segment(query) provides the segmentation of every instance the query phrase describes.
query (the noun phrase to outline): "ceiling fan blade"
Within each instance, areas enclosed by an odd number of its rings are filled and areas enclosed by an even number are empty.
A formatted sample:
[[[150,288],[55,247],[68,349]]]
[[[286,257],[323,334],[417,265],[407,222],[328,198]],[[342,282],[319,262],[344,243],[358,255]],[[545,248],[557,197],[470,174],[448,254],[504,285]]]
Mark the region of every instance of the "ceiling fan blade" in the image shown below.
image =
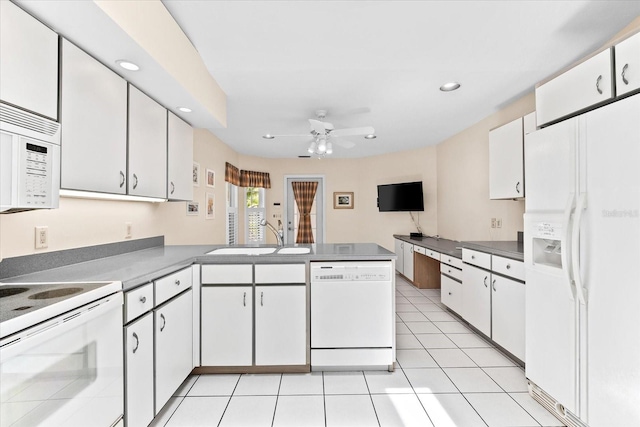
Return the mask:
[[[332,131],[331,134],[335,136],[340,136],[363,135],[367,135],[376,133],[373,127],[361,127],[359,128],[353,128],[337,129]]]
[[[273,136],[274,138],[289,137],[305,137],[307,138],[311,135],[307,134],[283,134],[277,135],[279,134],[274,134],[270,136]]]
[[[324,123],[317,120],[312,119],[308,119],[311,126],[311,129],[317,133],[323,135],[327,132],[325,128]]]
[[[341,138],[332,138],[331,141],[340,146],[344,148],[349,149],[355,147],[356,143],[352,141]]]

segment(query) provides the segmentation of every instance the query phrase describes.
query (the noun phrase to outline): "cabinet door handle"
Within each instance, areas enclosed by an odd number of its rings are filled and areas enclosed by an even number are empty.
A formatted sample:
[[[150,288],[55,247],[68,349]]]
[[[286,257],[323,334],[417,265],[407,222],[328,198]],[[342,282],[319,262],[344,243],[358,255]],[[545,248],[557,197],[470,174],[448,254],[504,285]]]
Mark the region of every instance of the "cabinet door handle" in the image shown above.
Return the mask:
[[[243,299],[243,306],[246,306],[246,292],[244,292]]]
[[[475,255],[471,255],[471,259],[474,260],[475,259]]]
[[[139,299],[139,300],[142,304],[146,303],[146,296],[141,296]]]
[[[451,273],[451,270],[449,268],[448,273]]]
[[[135,347],[133,349],[133,353],[135,354],[139,346],[139,340],[138,335],[134,332],[132,335],[133,337],[136,341]]]
[[[175,283],[178,287],[181,283],[179,279],[176,279],[175,282]]]
[[[599,94],[603,94],[603,92],[601,88],[600,87],[600,83],[602,79],[602,75],[599,75],[596,81],[596,88]]]
[[[486,275],[484,278],[484,286],[487,287],[488,287],[487,281],[488,277]]]
[[[136,189],[138,184],[138,178],[136,174],[133,174],[134,181],[133,188],[134,189]]]
[[[125,175],[122,170],[121,172],[120,170],[120,183],[119,187],[122,188],[124,186],[125,182]]]
[[[452,293],[450,292],[447,293],[450,295],[452,295]]]
[[[628,63],[624,65],[622,69],[621,76],[624,84],[627,85],[629,84],[629,82],[626,77],[626,73],[629,64]]]
[[[414,249],[412,245],[410,248],[410,253],[413,253],[414,251]]]
[[[495,292],[496,290],[496,285],[495,287],[496,282],[495,278],[492,282],[493,291]]]
[[[171,189],[170,194],[173,194],[175,190],[175,186],[173,182],[169,183],[171,184]]]
[[[164,315],[162,314],[160,314],[160,318],[162,319],[163,323],[160,329],[161,333],[163,331],[166,325],[166,320]]]
[[[520,182],[517,182],[515,188],[517,193],[520,194],[520,188],[519,190]]]
[[[507,264],[506,267],[507,271],[508,270],[511,268],[510,264]]]
[[[263,305],[263,292],[261,292],[261,303],[260,303],[262,307]]]

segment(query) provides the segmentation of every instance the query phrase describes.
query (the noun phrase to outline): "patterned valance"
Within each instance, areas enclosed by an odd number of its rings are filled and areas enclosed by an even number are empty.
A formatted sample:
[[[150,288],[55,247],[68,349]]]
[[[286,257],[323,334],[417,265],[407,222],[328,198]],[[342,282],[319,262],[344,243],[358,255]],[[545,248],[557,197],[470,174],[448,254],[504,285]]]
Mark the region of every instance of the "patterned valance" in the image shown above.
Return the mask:
[[[263,172],[259,172],[242,170],[240,173],[240,187],[254,187],[271,188],[270,177],[269,173]]]
[[[233,165],[227,162],[226,161],[225,168],[225,181],[235,185],[240,185],[240,176],[239,169]]]

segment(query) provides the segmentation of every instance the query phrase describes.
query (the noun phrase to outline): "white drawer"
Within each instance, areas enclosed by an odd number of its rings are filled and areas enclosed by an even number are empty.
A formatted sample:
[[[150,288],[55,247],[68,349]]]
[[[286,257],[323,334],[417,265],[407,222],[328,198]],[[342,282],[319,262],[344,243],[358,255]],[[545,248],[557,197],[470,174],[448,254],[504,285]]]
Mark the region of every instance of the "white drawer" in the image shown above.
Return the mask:
[[[426,251],[425,255],[433,259],[440,261],[441,254],[439,252],[428,249],[426,249]]]
[[[492,270],[495,272],[523,281],[525,281],[525,272],[524,263],[520,261],[493,255],[492,264],[493,265]]]
[[[202,265],[201,274],[201,280],[202,284],[253,284],[253,269],[251,264],[237,264],[219,265]]]
[[[441,273],[445,274],[456,279],[461,281],[462,279],[462,270],[442,263],[440,265],[440,269]]]
[[[421,253],[419,254],[426,255],[427,249],[425,247],[417,246],[419,245],[414,245],[414,252]]]
[[[447,255],[443,254],[441,254],[441,258],[440,259],[441,263],[442,263],[455,267],[459,269],[462,269],[462,263],[463,265],[462,259]]]
[[[159,305],[192,286],[192,267],[188,267],[184,269],[166,276],[155,281],[155,301],[157,307]]]
[[[462,258],[463,262],[474,265],[489,270],[491,269],[491,254],[486,253],[464,248],[463,247],[462,254]]]
[[[271,284],[294,283],[306,283],[306,271],[305,264],[255,264],[255,280],[256,284]]]
[[[124,294],[125,314],[124,324],[129,322],[152,309],[154,307],[153,288],[153,283],[148,283]]]

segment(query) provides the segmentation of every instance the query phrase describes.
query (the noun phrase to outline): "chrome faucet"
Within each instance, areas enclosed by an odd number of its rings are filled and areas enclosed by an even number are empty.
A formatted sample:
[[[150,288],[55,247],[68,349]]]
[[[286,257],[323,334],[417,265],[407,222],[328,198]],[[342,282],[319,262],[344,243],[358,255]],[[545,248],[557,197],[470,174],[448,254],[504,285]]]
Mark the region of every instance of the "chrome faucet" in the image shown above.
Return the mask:
[[[279,231],[263,218],[260,222],[260,226],[265,226],[271,230],[274,234],[276,237],[278,246],[284,246],[283,238]]]

